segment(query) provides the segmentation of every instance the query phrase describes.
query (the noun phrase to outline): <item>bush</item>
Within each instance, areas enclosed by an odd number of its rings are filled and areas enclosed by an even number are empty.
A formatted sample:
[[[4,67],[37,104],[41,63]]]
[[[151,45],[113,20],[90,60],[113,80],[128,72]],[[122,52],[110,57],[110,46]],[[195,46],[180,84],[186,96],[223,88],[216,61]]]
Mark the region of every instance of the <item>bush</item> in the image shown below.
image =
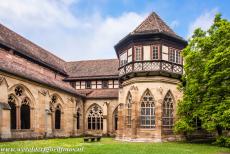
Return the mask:
[[[222,136],[221,136],[217,138],[215,144],[219,145],[220,146],[226,147],[230,147],[230,137]]]

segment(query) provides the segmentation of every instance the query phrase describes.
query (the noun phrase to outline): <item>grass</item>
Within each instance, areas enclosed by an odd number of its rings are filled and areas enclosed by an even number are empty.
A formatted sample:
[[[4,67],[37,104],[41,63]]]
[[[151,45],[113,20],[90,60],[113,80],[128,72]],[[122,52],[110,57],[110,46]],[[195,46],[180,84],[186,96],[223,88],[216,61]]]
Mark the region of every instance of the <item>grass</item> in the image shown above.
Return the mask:
[[[5,148],[12,148],[16,149],[21,148],[32,148],[34,147],[39,148],[58,147],[69,148],[73,148],[82,147],[84,151],[76,152],[64,152],[67,153],[72,153],[95,154],[230,154],[230,149],[216,146],[208,144],[204,144],[184,143],[178,142],[156,143],[132,143],[116,141],[111,138],[102,138],[101,142],[84,143],[82,138],[69,138],[67,139],[54,139],[42,140],[24,141],[4,142],[0,143],[0,151]],[[30,153],[28,152],[18,152],[16,154],[24,153]],[[48,152],[51,153],[58,153],[56,152]],[[6,152],[0,152],[0,153],[8,153]]]

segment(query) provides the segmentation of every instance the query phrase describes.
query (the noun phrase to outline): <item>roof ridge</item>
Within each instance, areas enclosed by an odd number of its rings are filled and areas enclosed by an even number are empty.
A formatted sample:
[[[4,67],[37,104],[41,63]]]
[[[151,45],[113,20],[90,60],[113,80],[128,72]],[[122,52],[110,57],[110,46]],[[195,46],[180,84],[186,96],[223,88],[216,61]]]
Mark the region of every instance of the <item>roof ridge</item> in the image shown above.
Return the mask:
[[[77,62],[81,62],[94,61],[104,61],[115,60],[119,60],[115,58],[113,59],[94,59],[86,60],[72,61],[67,61],[67,63]]]

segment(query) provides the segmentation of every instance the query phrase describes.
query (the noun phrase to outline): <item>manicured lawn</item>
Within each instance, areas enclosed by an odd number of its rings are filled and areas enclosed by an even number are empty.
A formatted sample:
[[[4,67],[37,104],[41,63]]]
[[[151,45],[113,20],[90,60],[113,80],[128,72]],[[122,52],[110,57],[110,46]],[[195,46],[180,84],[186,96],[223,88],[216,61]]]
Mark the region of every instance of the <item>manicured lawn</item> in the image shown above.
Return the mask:
[[[68,148],[72,148],[83,147],[83,151],[79,152],[74,153],[92,154],[226,154],[230,153],[230,149],[215,146],[206,144],[201,144],[179,143],[174,142],[164,143],[131,143],[116,141],[111,138],[102,138],[101,142],[84,143],[82,138],[70,138],[68,139],[56,139],[42,140],[26,141],[4,142],[0,143],[0,151],[5,148],[16,148],[14,149],[23,148],[46,148],[50,147],[54,148],[59,147]],[[64,152],[67,153],[73,153],[75,152]],[[56,152],[49,152],[52,153],[58,153]],[[0,152],[1,154],[5,152]],[[28,153],[27,151],[23,153]]]

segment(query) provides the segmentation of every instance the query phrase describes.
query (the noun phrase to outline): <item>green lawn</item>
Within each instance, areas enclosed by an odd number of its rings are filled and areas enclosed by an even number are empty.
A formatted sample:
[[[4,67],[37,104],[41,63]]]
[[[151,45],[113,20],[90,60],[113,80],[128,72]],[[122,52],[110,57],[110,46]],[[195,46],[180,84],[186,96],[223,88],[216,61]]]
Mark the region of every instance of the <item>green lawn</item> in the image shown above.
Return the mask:
[[[73,148],[82,147],[84,151],[74,153],[93,154],[226,154],[230,153],[230,149],[215,146],[206,144],[201,144],[179,143],[174,142],[162,143],[132,143],[116,141],[111,138],[102,138],[101,142],[84,143],[82,138],[69,138],[67,139],[58,139],[40,140],[26,141],[4,142],[0,143],[0,151],[5,148],[12,148],[16,149],[21,148],[31,148],[35,147],[40,148],[46,148],[50,147],[54,148],[58,147],[69,148]],[[8,153],[6,152],[0,152],[1,153]],[[52,153],[58,153],[56,152],[49,152]],[[64,152],[67,153],[72,153],[70,152]],[[28,153],[27,151],[23,153]],[[19,152],[22,153],[24,152]]]

